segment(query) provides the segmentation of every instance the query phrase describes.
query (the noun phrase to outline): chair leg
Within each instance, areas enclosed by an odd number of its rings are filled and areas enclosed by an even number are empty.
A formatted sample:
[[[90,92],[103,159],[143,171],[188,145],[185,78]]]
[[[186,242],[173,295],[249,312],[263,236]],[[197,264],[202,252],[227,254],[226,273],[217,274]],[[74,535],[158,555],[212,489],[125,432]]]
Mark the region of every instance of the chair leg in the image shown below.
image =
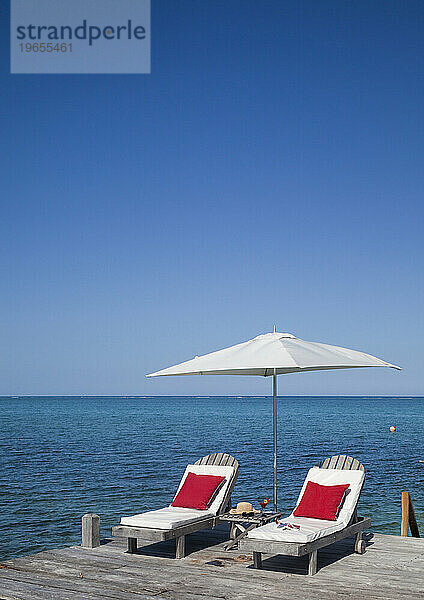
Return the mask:
[[[365,542],[362,537],[363,536],[363,532],[361,531],[356,534],[355,539],[355,552],[359,554],[364,554],[366,550],[366,546]]]
[[[308,575],[311,576],[315,575],[317,571],[317,549],[309,554],[309,556]]]
[[[263,568],[262,567],[262,557],[261,552],[255,552],[254,550],[253,554],[253,558],[254,568],[259,569]]]
[[[127,538],[128,542],[128,553],[135,553],[137,550],[137,538]]]
[[[183,535],[176,538],[176,559],[180,559],[185,557],[185,535]]]

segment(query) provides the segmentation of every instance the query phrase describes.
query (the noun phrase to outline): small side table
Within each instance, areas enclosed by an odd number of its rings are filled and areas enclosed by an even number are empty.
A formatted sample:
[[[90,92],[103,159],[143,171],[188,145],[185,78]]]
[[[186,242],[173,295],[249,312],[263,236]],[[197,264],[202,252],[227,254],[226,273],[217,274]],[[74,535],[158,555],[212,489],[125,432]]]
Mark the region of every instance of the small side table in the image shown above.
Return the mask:
[[[239,540],[245,537],[249,531],[281,517],[284,513],[280,512],[276,513],[263,511],[263,512],[248,516],[243,516],[243,514],[232,514],[228,512],[218,516],[221,522],[231,522],[230,535],[230,541],[225,544],[224,549],[226,550],[230,550],[238,545]]]

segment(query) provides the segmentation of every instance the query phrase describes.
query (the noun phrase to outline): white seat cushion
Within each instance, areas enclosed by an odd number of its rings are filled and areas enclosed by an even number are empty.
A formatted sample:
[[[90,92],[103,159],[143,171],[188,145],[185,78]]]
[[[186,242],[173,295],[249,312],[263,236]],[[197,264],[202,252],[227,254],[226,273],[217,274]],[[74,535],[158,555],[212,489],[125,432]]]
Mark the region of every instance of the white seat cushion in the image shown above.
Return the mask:
[[[168,507],[156,510],[121,518],[121,524],[126,525],[139,527],[169,530],[198,521],[203,520],[214,515],[209,511],[175,507]]]
[[[300,530],[294,529],[287,529],[279,528],[275,522],[272,522],[257,528],[248,533],[248,539],[280,541],[303,543],[309,542],[339,530],[340,528],[337,522],[324,520],[290,516],[285,519],[279,519],[280,522],[286,522],[293,523],[300,526]]]
[[[302,517],[293,517],[293,512],[285,519],[279,519],[280,522],[287,522],[299,525],[301,529],[287,529],[278,527],[276,523],[270,523],[248,532],[248,539],[255,539],[303,543],[312,541],[343,529],[349,524],[358,501],[364,481],[365,473],[357,470],[321,469],[313,466],[309,471],[301,490],[296,506],[298,505],[309,480],[322,485],[337,485],[349,483],[349,487],[336,521],[331,521]]]
[[[174,498],[177,494],[185,480],[189,472],[201,475],[206,474],[216,475],[225,477],[225,481],[220,487],[216,496],[207,510],[198,510],[189,508],[169,507],[121,518],[121,524],[124,525],[167,530],[176,528],[182,525],[186,525],[208,517],[217,515],[224,508],[223,503],[229,486],[234,474],[234,467],[230,466],[206,465],[188,465],[184,473]]]

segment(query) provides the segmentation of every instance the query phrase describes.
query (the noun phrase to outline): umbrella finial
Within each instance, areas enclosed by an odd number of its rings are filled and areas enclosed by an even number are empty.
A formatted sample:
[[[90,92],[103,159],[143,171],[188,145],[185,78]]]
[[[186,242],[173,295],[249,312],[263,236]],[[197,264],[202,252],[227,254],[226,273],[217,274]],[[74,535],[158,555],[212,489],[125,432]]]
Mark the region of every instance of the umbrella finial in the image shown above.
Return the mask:
[[[274,323],[274,326],[273,333],[276,333],[276,326]]]

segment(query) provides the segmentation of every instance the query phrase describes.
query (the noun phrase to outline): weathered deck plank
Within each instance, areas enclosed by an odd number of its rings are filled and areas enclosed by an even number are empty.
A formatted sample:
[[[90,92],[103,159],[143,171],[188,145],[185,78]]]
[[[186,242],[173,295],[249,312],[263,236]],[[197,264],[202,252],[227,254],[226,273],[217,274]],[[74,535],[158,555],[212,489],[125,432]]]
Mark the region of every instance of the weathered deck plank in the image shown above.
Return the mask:
[[[275,556],[263,555],[263,570],[253,569],[251,556],[236,550],[225,552],[222,546],[229,533],[219,529],[188,536],[187,541],[189,556],[178,561],[174,560],[175,542],[167,541],[140,548],[136,554],[125,553],[126,543],[123,539],[109,541],[94,549],[75,547],[44,551],[33,555],[6,561],[0,567],[0,600],[7,600],[151,600],[159,598],[163,600],[255,600],[261,598],[265,600],[303,600],[307,598],[319,600],[357,600],[359,595],[365,600],[396,600],[400,597],[410,600],[422,598],[424,594],[424,539],[367,534],[367,552],[363,555],[353,554],[354,539],[343,540],[318,551],[318,573],[312,578],[307,577],[307,561],[305,557]]]

